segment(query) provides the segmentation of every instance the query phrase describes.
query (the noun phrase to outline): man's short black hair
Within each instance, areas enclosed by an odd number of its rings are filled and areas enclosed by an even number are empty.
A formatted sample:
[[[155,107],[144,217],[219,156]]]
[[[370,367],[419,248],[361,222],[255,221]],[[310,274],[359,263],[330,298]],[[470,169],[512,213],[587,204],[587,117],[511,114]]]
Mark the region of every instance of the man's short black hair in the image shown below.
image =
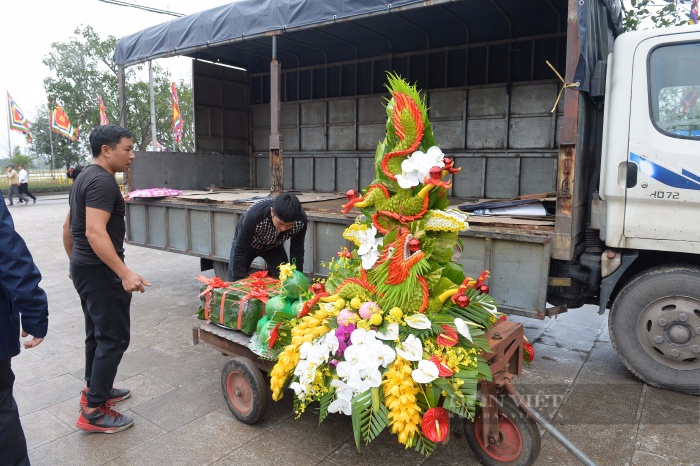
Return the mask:
[[[94,158],[100,155],[102,146],[107,145],[113,150],[123,137],[133,139],[133,135],[126,129],[115,125],[102,125],[94,128],[90,134],[89,139],[91,150]]]
[[[300,202],[297,197],[288,193],[282,193],[276,197],[273,203],[272,208],[276,217],[278,217],[281,221],[286,223],[296,221],[300,216],[302,208]]]
[[[13,165],[8,165],[8,168],[13,169],[14,169]]]

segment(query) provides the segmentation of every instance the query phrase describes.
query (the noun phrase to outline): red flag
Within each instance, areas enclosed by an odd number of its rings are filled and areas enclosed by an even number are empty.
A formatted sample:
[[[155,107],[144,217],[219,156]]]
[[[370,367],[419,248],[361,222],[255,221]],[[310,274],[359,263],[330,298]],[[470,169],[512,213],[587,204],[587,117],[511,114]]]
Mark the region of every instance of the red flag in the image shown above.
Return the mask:
[[[175,82],[172,82],[172,124],[174,137],[176,143],[180,143],[182,139],[183,133],[182,123],[180,113],[179,104],[179,100],[176,88]]]
[[[108,125],[109,123],[106,113],[106,110],[103,102],[101,98],[101,96],[98,96],[99,109],[100,113],[100,125]]]

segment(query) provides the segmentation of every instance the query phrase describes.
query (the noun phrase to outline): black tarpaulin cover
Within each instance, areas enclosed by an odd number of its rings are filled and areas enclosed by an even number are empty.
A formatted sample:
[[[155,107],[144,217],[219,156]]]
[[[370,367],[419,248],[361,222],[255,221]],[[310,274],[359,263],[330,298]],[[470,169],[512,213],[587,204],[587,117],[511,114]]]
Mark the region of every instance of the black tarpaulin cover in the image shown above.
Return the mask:
[[[423,2],[423,0],[241,0],[237,2],[203,11],[158,25],[124,37],[118,42],[114,55],[114,62],[119,65],[128,65],[157,56],[199,46],[212,45],[237,38],[243,38],[276,30],[296,28],[366,14],[387,11],[392,8]]]

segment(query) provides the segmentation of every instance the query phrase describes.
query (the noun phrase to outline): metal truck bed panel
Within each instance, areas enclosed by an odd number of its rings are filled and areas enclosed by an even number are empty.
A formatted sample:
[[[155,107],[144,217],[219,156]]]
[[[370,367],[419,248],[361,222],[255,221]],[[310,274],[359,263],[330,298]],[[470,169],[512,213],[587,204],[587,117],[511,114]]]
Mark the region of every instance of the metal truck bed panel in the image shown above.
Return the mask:
[[[529,316],[544,316],[546,309],[546,295],[551,246],[551,228],[522,225],[518,228],[501,224],[491,226],[473,223],[469,230],[460,235],[465,247],[458,261],[468,276],[476,277],[484,268],[491,271],[492,294],[505,311]],[[140,199],[127,202],[127,242],[131,244],[186,254],[228,263],[231,243],[236,225],[250,204],[240,203],[217,203],[171,199]],[[354,221],[355,214],[343,215],[338,206],[339,200],[303,204],[309,220],[305,244],[304,273],[316,277],[328,274],[321,262],[329,262],[344,245],[351,249],[354,245],[342,237],[343,230]],[[254,265],[260,267],[264,264],[259,259]]]

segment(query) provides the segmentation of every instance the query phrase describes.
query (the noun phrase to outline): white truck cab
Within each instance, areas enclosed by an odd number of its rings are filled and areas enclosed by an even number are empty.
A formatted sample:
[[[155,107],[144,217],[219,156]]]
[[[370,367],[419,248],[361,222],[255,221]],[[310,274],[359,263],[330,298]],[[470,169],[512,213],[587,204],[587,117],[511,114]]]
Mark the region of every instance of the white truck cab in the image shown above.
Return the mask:
[[[700,389],[700,267],[700,177],[700,30],[696,25],[634,32],[619,36],[608,59],[599,194],[592,204],[591,225],[600,230],[600,237],[608,249],[602,254],[603,291],[608,277],[622,284],[611,296],[610,330],[612,343],[629,369],[643,379],[653,384],[698,393]]]

